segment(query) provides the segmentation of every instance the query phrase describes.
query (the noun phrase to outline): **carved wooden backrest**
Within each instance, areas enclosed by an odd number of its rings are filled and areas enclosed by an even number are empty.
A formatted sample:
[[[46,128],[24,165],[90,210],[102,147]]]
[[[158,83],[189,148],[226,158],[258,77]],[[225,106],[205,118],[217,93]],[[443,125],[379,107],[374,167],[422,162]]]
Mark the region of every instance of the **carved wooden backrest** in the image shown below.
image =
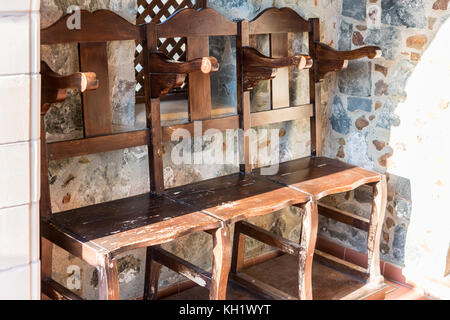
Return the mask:
[[[41,45],[48,45],[70,43],[78,43],[79,53],[80,72],[71,76],[61,77],[53,72],[43,62],[42,75],[41,168],[41,191],[42,195],[41,206],[41,215],[45,216],[51,214],[50,197],[48,181],[48,161],[104,152],[149,144],[149,135],[147,130],[117,134],[113,134],[110,98],[108,67],[107,42],[111,41],[132,40],[145,41],[144,34],[144,27],[134,25],[118,15],[108,10],[99,10],[93,13],[81,9],[80,16],[80,29],[69,29],[67,21],[72,15],[67,15],[48,28],[41,30]],[[66,88],[76,88],[82,92],[84,135],[82,139],[57,142],[47,144],[45,140],[45,128],[43,119],[51,103],[65,100]]]
[[[147,110],[147,118],[151,122],[148,126],[153,128],[152,135],[153,157],[154,161],[151,171],[152,189],[158,192],[164,190],[162,158],[162,143],[171,140],[172,133],[177,129],[182,128],[188,130],[194,137],[194,121],[202,121],[202,134],[210,128],[222,130],[239,128],[238,116],[232,116],[216,119],[211,118],[211,102],[210,73],[218,70],[217,60],[213,57],[209,57],[209,36],[237,36],[237,24],[228,20],[216,11],[209,9],[182,9],[173,14],[170,18],[159,24],[147,24],[147,46],[146,51],[150,58],[151,63],[149,67],[150,75],[145,85],[151,87],[147,100],[151,110]],[[186,74],[189,78],[189,123],[175,126],[161,127],[160,116],[160,99],[169,90],[184,83]],[[183,64],[167,61],[165,63],[161,53],[155,53],[158,49],[158,38],[187,38],[187,62]],[[206,63],[208,71],[202,70]]]
[[[175,12],[184,8],[192,8],[197,9],[202,8],[206,8],[207,4],[207,0],[138,0],[137,3],[138,8],[137,11],[136,23],[139,25],[151,22],[157,24],[163,22]],[[186,61],[186,47],[187,45],[186,38],[162,38],[158,39],[158,50],[164,53],[170,58],[177,61]],[[135,66],[135,74],[137,83],[136,90],[136,101],[141,102],[145,100],[144,85],[144,62],[143,47],[141,41],[136,41]],[[184,99],[187,95],[187,86],[175,89],[170,93],[171,99],[176,98]]]

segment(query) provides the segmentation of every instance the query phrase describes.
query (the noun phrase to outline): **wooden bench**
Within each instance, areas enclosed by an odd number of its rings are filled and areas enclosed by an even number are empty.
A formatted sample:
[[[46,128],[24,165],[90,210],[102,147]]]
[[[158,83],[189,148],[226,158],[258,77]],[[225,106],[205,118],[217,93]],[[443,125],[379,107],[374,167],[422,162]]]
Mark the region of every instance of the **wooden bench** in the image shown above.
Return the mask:
[[[217,61],[213,58],[206,57],[184,63],[169,62],[156,53],[150,53],[154,45],[151,37],[153,25],[135,26],[114,13],[103,9],[92,13],[81,11],[82,30],[70,30],[66,28],[67,15],[53,25],[41,31],[41,44],[79,43],[81,72],[67,76],[58,76],[46,64],[42,63],[41,162],[41,202],[40,209],[42,244],[41,248],[42,270],[42,292],[53,299],[79,299],[77,296],[52,279],[52,243],[98,268],[99,298],[104,299],[119,299],[119,283],[116,257],[122,252],[145,247],[149,248],[146,263],[146,280],[144,298],[151,299],[156,297],[152,284],[159,274],[158,254],[164,255],[163,264],[210,290],[210,299],[224,299],[225,295],[230,261],[230,232],[227,225],[206,213],[156,193],[161,187],[162,171],[159,166],[161,152],[159,144],[153,145],[162,130],[155,115],[154,105],[149,98],[147,108],[149,121],[147,130],[141,131],[113,134],[112,130],[106,45],[107,41],[130,40],[141,40],[145,45],[146,68],[159,73],[158,79],[173,79],[173,67],[178,73],[174,80],[184,80],[185,74],[198,70],[208,73],[217,69]],[[51,208],[47,161],[123,149],[147,144],[150,151],[149,162],[152,185],[150,193],[53,214]],[[44,117],[52,103],[64,101],[70,87],[83,92],[84,139],[80,139],[46,144]],[[199,231],[207,231],[213,235],[213,269],[211,274],[159,248],[153,247]],[[150,84],[144,89],[149,97]]]
[[[42,44],[80,42],[81,71],[95,71],[100,85],[97,89],[92,74],[73,75],[69,84],[84,76],[90,85],[76,87],[86,91],[83,96],[85,138],[81,140],[43,144],[43,183],[41,212],[43,237],[98,267],[102,298],[118,298],[117,268],[113,261],[119,252],[147,246],[146,286],[145,299],[156,298],[160,267],[164,265],[186,276],[198,284],[210,288],[210,298],[224,299],[230,263],[235,280],[266,295],[281,299],[312,299],[311,271],[318,223],[318,201],[323,196],[352,189],[367,183],[373,184],[376,191],[371,222],[362,225],[369,231],[369,273],[372,284],[382,280],[377,272],[379,236],[384,210],[385,185],[383,176],[330,159],[320,157],[320,81],[327,72],[340,70],[345,67],[348,59],[378,56],[379,49],[374,47],[348,52],[338,52],[320,43],[318,19],[304,20],[292,10],[270,8],[252,21],[231,22],[212,9],[195,10],[191,9],[179,10],[163,23],[134,26],[112,13],[102,10],[95,13],[82,12],[83,30],[67,31],[65,18],[41,33]],[[312,157],[281,164],[280,173],[268,177],[252,166],[249,135],[240,135],[241,156],[244,160],[238,173],[165,190],[163,175],[162,143],[170,141],[176,129],[186,129],[189,133],[202,135],[209,129],[240,129],[244,132],[261,125],[297,119],[311,116]],[[151,193],[51,215],[46,161],[133,147],[148,144]],[[138,39],[144,43],[145,96],[148,130],[113,134],[109,125],[110,113],[108,101],[105,41]],[[298,257],[298,295],[294,297],[249,277],[242,271],[246,235]],[[210,36],[236,36],[238,115],[212,119],[209,72],[218,70],[217,60],[209,56],[209,40]],[[212,275],[161,249],[158,245],[188,234],[205,230],[214,236],[214,262]],[[293,242],[259,228],[243,220],[272,213],[288,206],[297,206],[304,209],[300,242]],[[189,76],[189,123],[162,127],[160,113],[161,97],[184,82]],[[289,92],[286,67],[310,68],[310,104],[291,107],[285,103]],[[178,63],[169,60],[157,50],[158,38],[186,37],[188,46],[187,63]],[[250,110],[250,91],[259,81],[272,79],[272,110],[253,114]],[[51,250],[43,240],[43,290],[56,298],[63,289],[51,280]],[[287,32],[309,33],[309,55],[287,55]],[[43,99],[48,103],[63,100],[68,81],[59,82],[55,74],[43,78],[43,97],[47,94],[55,99]],[[249,46],[249,36],[257,34],[271,34],[271,57],[265,56]],[[231,263],[229,227],[236,223]],[[352,220],[336,210],[332,217],[344,222]],[[196,133],[193,126],[201,121],[202,132]],[[43,114],[48,108],[48,104],[43,104]]]
[[[359,267],[316,250],[316,258],[369,280],[368,285],[352,295],[353,299],[364,296],[370,291],[382,290],[384,282],[380,272],[379,249],[382,226],[386,205],[386,180],[384,175],[321,156],[322,152],[321,133],[321,82],[327,73],[340,70],[347,67],[349,60],[367,57],[371,59],[381,56],[381,48],[370,46],[351,51],[337,51],[320,42],[320,28],[319,19],[304,20],[292,10],[288,8],[279,9],[271,8],[261,13],[254,21],[241,23],[242,53],[246,56],[249,35],[271,33],[272,56],[287,52],[288,48],[287,32],[308,32],[309,42],[309,53],[313,61],[313,66],[310,70],[310,105],[280,109],[280,97],[289,97],[289,91],[287,74],[283,73],[277,82],[285,85],[272,84],[272,111],[263,112],[263,118],[257,113],[250,114],[250,98],[248,92],[244,92],[243,104],[249,124],[253,123],[255,118],[264,119],[264,123],[276,122],[280,117],[284,120],[292,120],[310,115],[311,131],[311,157],[281,163],[277,174],[269,176],[263,175],[269,180],[310,195],[313,217],[307,223],[306,227],[312,230],[317,230],[316,212],[325,216],[367,232],[368,267],[363,270]],[[325,196],[353,190],[365,184],[373,186],[373,201],[370,222],[344,211],[318,205],[318,201]],[[245,238],[238,234],[252,236],[258,229],[246,224],[236,226],[235,238],[243,242]],[[252,168],[250,164],[246,164],[246,171],[262,176],[261,169]],[[251,63],[244,60],[243,76],[245,84],[246,71]],[[309,240],[302,234],[302,241],[315,242],[315,234],[311,233]],[[242,251],[243,243],[234,243],[234,251]],[[308,110],[302,113],[291,112],[293,108]],[[242,253],[233,252],[233,256],[242,256]],[[311,273],[310,268],[304,272]]]

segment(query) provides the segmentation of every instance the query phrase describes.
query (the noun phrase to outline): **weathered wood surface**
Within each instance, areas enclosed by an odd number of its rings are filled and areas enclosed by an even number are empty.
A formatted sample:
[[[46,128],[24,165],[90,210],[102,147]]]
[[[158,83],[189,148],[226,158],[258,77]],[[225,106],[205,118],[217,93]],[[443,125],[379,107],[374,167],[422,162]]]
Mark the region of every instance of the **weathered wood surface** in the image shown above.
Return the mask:
[[[318,228],[318,216],[317,201],[311,201],[303,205],[304,213],[302,219],[302,228],[299,242],[302,248],[303,249],[299,252],[298,261],[298,267],[297,271],[298,275],[298,298],[301,300],[313,300],[312,285],[312,268]]]
[[[372,209],[370,219],[370,226],[368,232],[367,244],[368,258],[369,284],[375,285],[383,283],[384,279],[380,270],[380,243],[382,230],[385,214],[387,203],[387,184],[386,177],[383,175],[381,180],[373,185],[373,194]]]
[[[158,289],[160,272],[162,267],[161,263],[156,262],[153,256],[154,247],[148,247],[146,253],[146,260],[145,265],[146,267],[145,272],[144,295],[143,300],[156,300],[158,295]]]
[[[226,222],[231,223],[249,218],[274,212],[290,205],[307,202],[310,198],[307,194],[285,187],[262,178],[251,175],[234,174],[166,190],[165,194],[172,198],[189,204],[212,215]]]
[[[215,229],[213,232],[213,261],[210,288],[210,300],[226,300],[227,286],[228,278],[231,265],[231,238],[229,226],[224,224],[221,228]]]
[[[99,300],[119,300],[119,283],[118,279],[119,275],[118,272],[117,261],[112,259],[108,255],[104,255],[106,256],[101,257],[99,262],[96,267],[98,278],[98,284]]]
[[[287,162],[280,164],[278,174],[271,176],[267,176],[268,179],[295,188],[295,189],[311,195],[318,200],[328,195],[352,190],[362,185],[377,182],[381,180],[381,174],[347,164],[338,160],[322,157],[312,158],[309,157]],[[256,169],[254,173],[259,174],[260,169]]]

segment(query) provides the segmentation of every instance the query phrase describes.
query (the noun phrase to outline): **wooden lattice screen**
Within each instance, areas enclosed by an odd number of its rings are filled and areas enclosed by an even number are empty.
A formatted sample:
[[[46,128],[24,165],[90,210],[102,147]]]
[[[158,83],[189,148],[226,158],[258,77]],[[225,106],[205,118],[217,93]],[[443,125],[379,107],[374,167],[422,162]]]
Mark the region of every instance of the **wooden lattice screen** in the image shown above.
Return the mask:
[[[165,20],[178,10],[184,8],[206,8],[207,0],[138,0],[137,3],[138,7],[137,16],[137,24],[152,22],[157,23],[163,22]],[[186,38],[177,38],[165,39],[161,38],[158,42],[158,48],[171,58],[178,61],[185,61],[186,55]],[[144,93],[143,87],[144,83],[142,47],[141,43],[137,43],[135,55],[135,70],[137,83],[136,88],[136,101],[143,101]],[[186,87],[178,91],[186,92]]]

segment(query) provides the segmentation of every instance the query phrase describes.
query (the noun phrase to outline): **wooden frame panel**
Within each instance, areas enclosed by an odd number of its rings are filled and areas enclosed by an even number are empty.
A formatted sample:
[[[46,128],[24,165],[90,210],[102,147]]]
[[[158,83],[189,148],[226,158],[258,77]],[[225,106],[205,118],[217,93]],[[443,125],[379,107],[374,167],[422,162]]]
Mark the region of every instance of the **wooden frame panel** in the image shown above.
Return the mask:
[[[191,121],[211,119],[211,96],[210,75],[198,71],[193,73],[189,74],[189,120]],[[205,35],[200,37],[187,37],[187,60],[192,60],[198,58],[209,56],[209,38]]]
[[[94,72],[97,76],[99,83],[99,87],[95,90],[82,93],[83,103],[83,108],[84,136],[89,137],[110,134],[112,133],[112,113],[111,106],[109,82],[108,61],[107,46],[106,42],[93,42],[89,43],[79,43],[80,71],[85,72]]]
[[[269,124],[282,122],[286,121],[297,120],[297,119],[311,117],[313,114],[313,105],[309,104],[305,105],[299,106],[266,111],[251,113],[251,127],[255,127]]]
[[[277,69],[277,74],[275,78],[271,80],[271,86],[270,90],[271,96],[271,108],[273,109],[286,108],[290,106],[289,87],[289,68],[288,67]],[[272,58],[278,58],[285,57],[289,56],[288,43],[288,33],[275,33],[270,35],[270,49]]]
[[[74,42],[78,43],[87,42],[102,42],[126,40],[133,40],[141,38],[140,27],[133,24],[111,11],[107,10],[98,10],[92,13],[86,10],[80,10],[81,20],[81,29],[76,29],[70,30],[67,26],[67,20],[71,18],[72,14],[68,14],[46,29],[41,30],[40,36],[42,45],[48,45]]]

